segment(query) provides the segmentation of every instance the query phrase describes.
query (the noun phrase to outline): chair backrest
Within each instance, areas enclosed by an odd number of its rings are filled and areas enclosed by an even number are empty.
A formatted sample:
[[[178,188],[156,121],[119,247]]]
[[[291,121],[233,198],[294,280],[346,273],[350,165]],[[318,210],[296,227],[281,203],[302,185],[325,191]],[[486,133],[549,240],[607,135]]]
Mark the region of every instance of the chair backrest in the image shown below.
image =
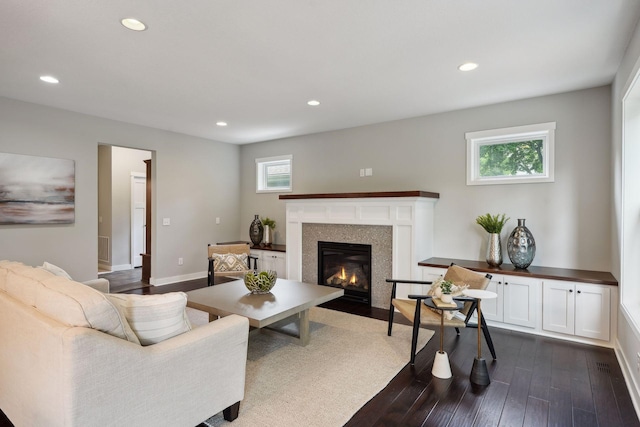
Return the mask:
[[[226,254],[230,253],[237,254],[242,254],[246,253],[248,256],[250,253],[250,248],[249,244],[234,244],[220,245],[216,245],[208,244],[208,257],[210,257],[214,254]]]
[[[445,274],[444,279],[452,282],[457,285],[468,285],[470,289],[486,289],[489,284],[491,279],[491,275],[486,275],[455,265],[451,265]],[[472,306],[472,302],[465,302],[463,309],[459,311],[466,316]]]

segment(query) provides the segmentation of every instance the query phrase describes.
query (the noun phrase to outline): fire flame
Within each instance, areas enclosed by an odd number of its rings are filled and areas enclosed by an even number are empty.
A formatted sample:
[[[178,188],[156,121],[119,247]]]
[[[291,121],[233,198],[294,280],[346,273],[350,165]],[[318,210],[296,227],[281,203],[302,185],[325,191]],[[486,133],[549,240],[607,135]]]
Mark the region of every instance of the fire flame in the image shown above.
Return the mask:
[[[345,267],[342,267],[341,272],[341,274],[339,278],[342,280],[345,280],[346,278],[346,274],[344,268]]]
[[[353,285],[356,284],[357,280],[356,281],[356,276],[357,275],[353,274],[349,282],[349,283]]]

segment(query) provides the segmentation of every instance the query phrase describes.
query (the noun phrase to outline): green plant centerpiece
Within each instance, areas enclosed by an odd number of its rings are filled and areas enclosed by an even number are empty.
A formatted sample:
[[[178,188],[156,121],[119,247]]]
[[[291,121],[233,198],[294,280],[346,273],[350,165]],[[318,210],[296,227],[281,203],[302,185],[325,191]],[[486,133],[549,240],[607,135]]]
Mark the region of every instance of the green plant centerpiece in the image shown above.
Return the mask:
[[[454,289],[452,289],[454,285],[453,282],[447,280],[443,280],[440,282],[440,286],[442,294],[451,294],[453,290]]]
[[[276,221],[267,217],[266,218],[262,218],[261,221],[263,225],[263,226],[267,226],[271,228],[271,229],[275,229],[276,227]]]
[[[268,217],[261,219],[264,229],[264,245],[267,246],[271,246],[273,230],[275,229],[276,225],[276,224],[275,220],[271,219]]]
[[[442,280],[440,283],[441,296],[440,297],[441,300],[446,303],[451,303],[452,301],[452,297],[453,287],[455,286],[453,282],[446,280]]]
[[[502,263],[502,251],[500,238],[500,234],[504,226],[509,219],[505,214],[492,215],[488,213],[487,214],[476,217],[476,223],[483,227],[489,234],[489,238],[486,255],[486,262],[493,267],[499,267]]]
[[[267,271],[260,271],[262,272],[251,271],[245,274],[244,279],[245,285],[249,291],[253,294],[265,294],[269,293],[274,286],[277,279],[277,275],[276,271],[269,270]]]
[[[500,234],[504,226],[509,219],[505,214],[492,215],[488,213],[487,214],[478,216],[476,219],[476,223],[483,227],[488,233],[495,233]]]

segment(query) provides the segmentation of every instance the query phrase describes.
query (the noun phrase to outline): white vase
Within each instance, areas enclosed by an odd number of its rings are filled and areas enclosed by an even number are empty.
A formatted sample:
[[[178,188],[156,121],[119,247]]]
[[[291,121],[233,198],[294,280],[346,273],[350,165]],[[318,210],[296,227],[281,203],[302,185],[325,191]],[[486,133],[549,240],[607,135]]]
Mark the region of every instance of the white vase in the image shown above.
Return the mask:
[[[453,298],[451,294],[442,294],[440,299],[441,299],[442,302],[447,303],[451,303],[453,302]]]

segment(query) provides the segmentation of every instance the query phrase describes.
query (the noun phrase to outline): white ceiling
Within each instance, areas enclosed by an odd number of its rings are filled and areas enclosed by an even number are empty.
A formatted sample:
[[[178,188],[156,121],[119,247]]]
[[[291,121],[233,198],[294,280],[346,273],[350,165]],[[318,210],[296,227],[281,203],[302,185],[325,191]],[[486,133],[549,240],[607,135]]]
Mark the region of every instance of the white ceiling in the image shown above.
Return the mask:
[[[369,124],[608,84],[613,78],[640,13],[640,1],[634,0],[119,0],[4,0],[0,1],[0,96],[26,101],[225,142],[241,144]],[[122,27],[120,19],[134,16],[147,24],[147,31],[136,33]],[[457,70],[458,65],[468,61],[478,62],[479,69],[465,73]],[[46,73],[60,79],[59,85],[44,84],[38,78]],[[312,108],[305,103],[314,98],[322,105]],[[225,120],[229,125],[223,129],[214,123]]]

